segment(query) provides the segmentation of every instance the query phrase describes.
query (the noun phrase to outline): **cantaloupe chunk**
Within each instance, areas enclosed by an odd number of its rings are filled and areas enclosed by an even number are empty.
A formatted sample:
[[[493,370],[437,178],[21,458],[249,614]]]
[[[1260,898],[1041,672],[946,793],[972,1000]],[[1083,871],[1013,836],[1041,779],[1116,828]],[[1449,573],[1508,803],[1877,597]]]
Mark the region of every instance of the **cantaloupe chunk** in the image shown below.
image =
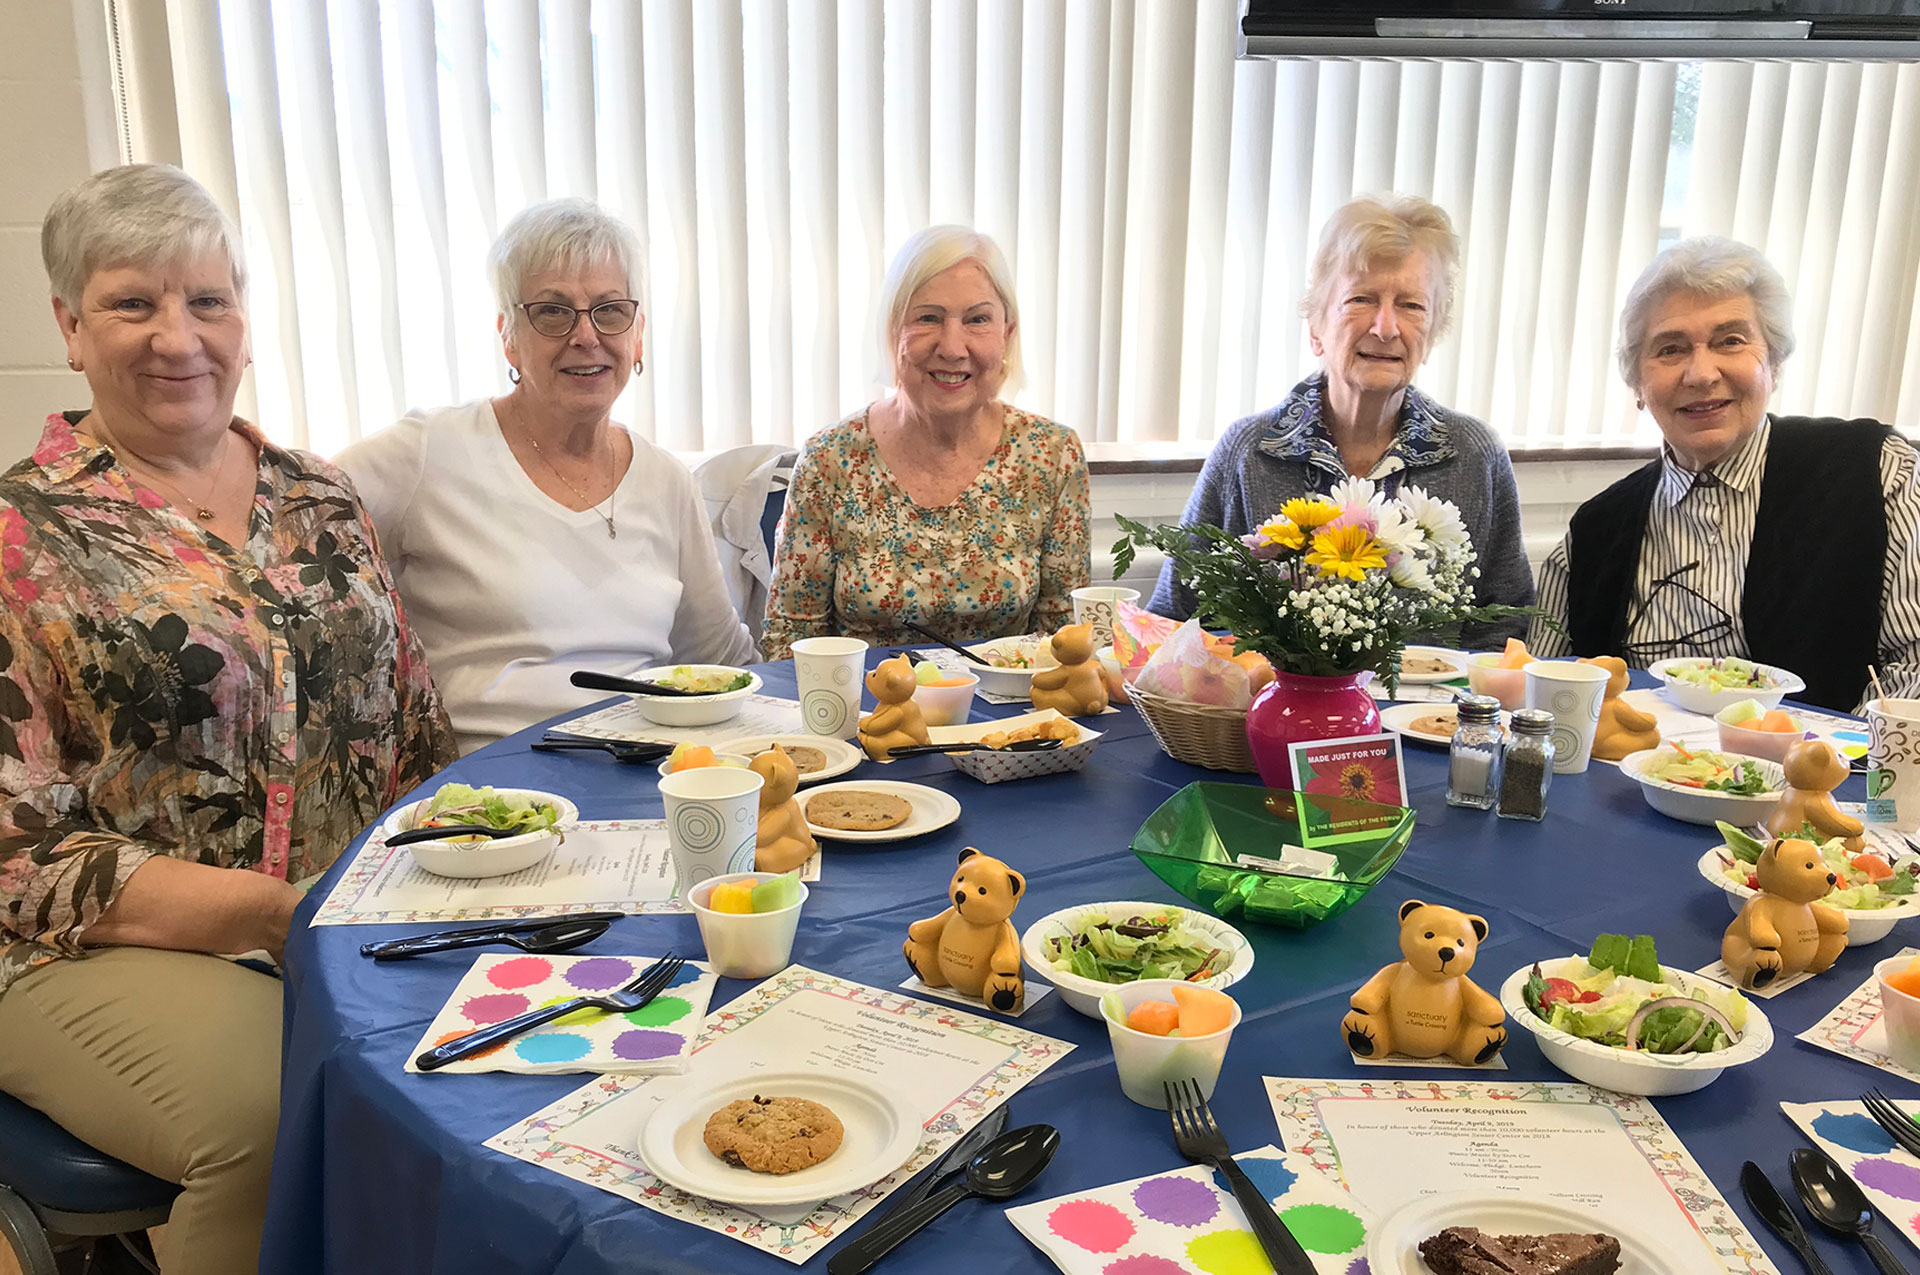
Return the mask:
[[[1783,710],[1776,708],[1767,711],[1759,720],[1748,724],[1748,728],[1763,731],[1782,733],[1799,733],[1800,728],[1791,716]]]
[[[1133,1030],[1158,1036],[1167,1036],[1181,1024],[1182,1011],[1176,1004],[1162,1001],[1146,1001],[1134,1006],[1127,1016],[1126,1026]]]
[[[1514,669],[1520,668],[1536,660],[1528,653],[1524,640],[1510,637],[1506,642],[1505,649],[1495,667]]]
[[[1170,989],[1179,1008],[1179,1026],[1182,1037],[1195,1037],[1209,1035],[1227,1028],[1233,1020],[1234,1003],[1230,997],[1217,990],[1185,984],[1176,984]]]
[[[715,766],[719,764],[714,751],[710,746],[683,743],[676,746],[669,758],[668,773],[676,773],[683,770]]]

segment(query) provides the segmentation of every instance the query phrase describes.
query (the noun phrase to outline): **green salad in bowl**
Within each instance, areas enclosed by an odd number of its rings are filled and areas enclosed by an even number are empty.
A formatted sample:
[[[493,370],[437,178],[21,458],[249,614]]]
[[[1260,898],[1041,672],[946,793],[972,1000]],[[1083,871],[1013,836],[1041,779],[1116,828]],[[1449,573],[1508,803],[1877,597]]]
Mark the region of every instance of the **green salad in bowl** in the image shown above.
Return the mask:
[[[477,825],[510,831],[520,834],[536,832],[555,826],[559,821],[561,811],[551,803],[519,793],[499,791],[489,786],[477,788],[449,782],[441,787],[418,814],[411,827]],[[476,836],[447,838],[451,842],[470,842],[492,839]]]
[[[1253,964],[1254,952],[1244,935],[1228,923],[1205,913],[1161,903],[1138,901],[1088,903],[1052,913],[1031,924],[1021,936],[1022,956],[1028,967],[1051,983],[1070,1006],[1090,1017],[1101,1017],[1100,998],[1115,986],[1144,979],[1170,978],[1222,990],[1244,977]]]

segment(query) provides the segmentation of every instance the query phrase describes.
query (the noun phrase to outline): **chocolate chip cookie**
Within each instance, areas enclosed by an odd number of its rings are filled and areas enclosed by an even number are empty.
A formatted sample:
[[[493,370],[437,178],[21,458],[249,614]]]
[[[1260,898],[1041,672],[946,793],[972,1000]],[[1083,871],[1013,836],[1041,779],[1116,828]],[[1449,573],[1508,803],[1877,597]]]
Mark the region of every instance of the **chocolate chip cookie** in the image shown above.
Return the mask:
[[[802,1098],[758,1095],[733,1102],[711,1114],[702,1133],[706,1147],[724,1162],[759,1173],[788,1174],[824,1161],[840,1147],[845,1132],[841,1121],[830,1109],[819,1103]]]
[[[808,822],[820,828],[847,831],[880,831],[905,823],[912,815],[912,804],[905,799],[890,793],[852,789],[843,789],[814,795],[805,802],[805,815]]]

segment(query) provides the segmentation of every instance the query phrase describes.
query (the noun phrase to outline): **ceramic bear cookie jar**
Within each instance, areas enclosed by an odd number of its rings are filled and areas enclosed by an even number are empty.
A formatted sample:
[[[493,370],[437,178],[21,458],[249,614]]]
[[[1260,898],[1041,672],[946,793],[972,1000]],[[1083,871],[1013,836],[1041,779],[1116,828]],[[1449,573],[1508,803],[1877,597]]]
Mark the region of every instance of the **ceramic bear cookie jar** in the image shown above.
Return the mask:
[[[1629,684],[1626,662],[1619,657],[1602,656],[1581,659],[1577,662],[1598,666],[1608,671],[1609,679],[1596,728],[1592,756],[1601,760],[1619,761],[1633,752],[1660,747],[1661,739],[1655,718],[1626,704],[1621,697]]]
[[[970,847],[963,849],[947,893],[953,904],[939,915],[911,924],[903,952],[913,973],[929,987],[951,986],[963,994],[983,999],[993,1008],[1007,1013],[1019,1008],[1025,999],[1019,940],[1010,918],[1025,889],[1024,878],[1001,861]]]
[[[1781,764],[1788,786],[1773,813],[1765,821],[1768,832],[1775,837],[1800,836],[1803,824],[1811,825],[1822,838],[1845,838],[1848,854],[1860,854],[1865,848],[1862,822],[1839,811],[1831,794],[1847,777],[1850,769],[1826,740],[1805,740],[1790,748]]]
[[[1808,840],[1774,839],[1762,852],[1755,869],[1761,893],[1749,900],[1724,934],[1721,957],[1740,987],[1755,991],[1804,970],[1815,974],[1830,968],[1847,944],[1848,920],[1840,910],[1817,902],[1833,888],[1836,877],[1827,867],[1818,846]]]
[[[910,658],[904,654],[881,661],[866,678],[865,685],[878,701],[877,710],[858,721],[859,742],[873,761],[885,760],[890,748],[930,743],[919,705],[912,698],[917,683]]]
[[[1506,1042],[1505,1012],[1497,999],[1465,977],[1474,964],[1478,945],[1489,931],[1483,917],[1412,899],[1399,908],[1401,962],[1382,968],[1350,998],[1350,1011],[1340,1024],[1349,1049],[1360,1057],[1381,1057],[1396,1052],[1416,1059],[1444,1055],[1463,1065],[1480,1065],[1494,1056]]]
[[[1092,625],[1076,624],[1064,627],[1051,638],[1052,653],[1059,662],[1057,667],[1034,672],[1031,684],[1031,700],[1035,709],[1051,708],[1066,716],[1084,716],[1103,713],[1109,705],[1109,691],[1104,670],[1094,656]]]
[[[751,769],[762,776],[764,783],[760,794],[755,867],[760,872],[784,873],[798,867],[818,851],[818,845],[809,828],[796,795],[799,783],[798,770],[793,760],[778,744],[753,759]]]

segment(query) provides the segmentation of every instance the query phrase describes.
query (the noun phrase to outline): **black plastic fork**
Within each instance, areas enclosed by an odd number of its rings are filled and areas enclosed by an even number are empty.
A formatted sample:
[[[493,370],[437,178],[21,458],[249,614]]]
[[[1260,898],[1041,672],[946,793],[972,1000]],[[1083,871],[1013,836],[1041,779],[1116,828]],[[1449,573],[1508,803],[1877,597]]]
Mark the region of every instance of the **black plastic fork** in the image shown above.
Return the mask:
[[[1878,1088],[1869,1090],[1860,1098],[1867,1112],[1907,1153],[1920,1157],[1920,1125],[1902,1111]]]
[[[1227,1179],[1243,1214],[1277,1275],[1316,1275],[1315,1267],[1303,1248],[1285,1227],[1260,1189],[1251,1182],[1233,1160],[1227,1138],[1218,1126],[1196,1080],[1163,1082],[1177,1150],[1191,1161],[1211,1165]]]
[[[543,1024],[584,1008],[596,1008],[612,1013],[626,1013],[642,1008],[668,987],[684,965],[685,959],[670,954],[653,963],[628,983],[610,993],[577,997],[528,1012],[425,1051],[414,1060],[420,1071],[430,1071],[472,1055]]]

